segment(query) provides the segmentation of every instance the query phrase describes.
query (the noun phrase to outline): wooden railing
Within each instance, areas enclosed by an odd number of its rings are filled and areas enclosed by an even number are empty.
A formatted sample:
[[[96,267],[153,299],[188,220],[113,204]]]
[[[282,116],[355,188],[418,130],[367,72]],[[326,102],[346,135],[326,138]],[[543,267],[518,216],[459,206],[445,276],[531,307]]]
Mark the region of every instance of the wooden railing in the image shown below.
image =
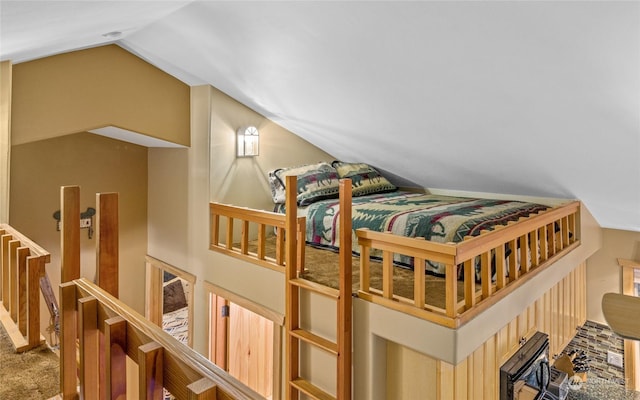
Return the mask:
[[[75,350],[78,337],[79,357],[68,357],[62,365],[61,378],[62,399],[81,398],[87,399],[110,398],[127,398],[126,387],[138,387],[138,394],[128,394],[140,399],[162,399],[164,387],[178,399],[263,399],[260,395],[239,382],[202,356],[174,338],[98,286],[83,278],[61,284],[60,290],[62,325],[64,348]],[[127,357],[137,364],[138,374],[129,374],[129,379],[136,379],[138,383],[127,382]],[[76,370],[79,377],[79,394],[76,377]]]
[[[50,254],[45,250],[12,227],[6,224],[0,224],[0,272],[1,292],[0,319],[12,342],[17,352],[23,352],[39,345],[45,341],[40,332],[40,280],[45,274],[45,264],[50,263]]]
[[[285,214],[256,210],[213,202],[210,205],[210,249],[281,272],[285,273],[285,257],[286,219]],[[304,269],[305,249],[305,237],[306,221],[305,217],[298,217],[296,221],[297,265],[300,272]],[[268,228],[275,228],[275,246],[271,249],[267,248],[267,240]],[[249,246],[251,229],[255,228],[257,233],[257,248],[251,252]],[[234,226],[238,220],[241,230],[239,245],[234,245]],[[221,223],[221,217],[226,219],[226,229]]]
[[[362,229],[356,231],[361,250],[360,265],[360,286],[359,297],[401,311],[453,328],[460,326],[505,296],[526,281],[580,244],[578,227],[580,203],[576,201],[540,213],[474,237],[469,237],[459,243],[436,243],[417,238],[410,238]],[[415,267],[429,261],[445,265],[445,304],[444,308],[425,303],[425,268],[414,268],[414,294],[412,299],[395,294],[393,284],[393,262],[394,254],[413,257]],[[382,250],[382,290],[370,287],[370,255],[373,249]],[[463,300],[458,302],[458,268],[463,268],[464,289]],[[480,268],[479,285],[476,279],[476,268],[479,264]],[[512,250],[506,258],[507,249]]]

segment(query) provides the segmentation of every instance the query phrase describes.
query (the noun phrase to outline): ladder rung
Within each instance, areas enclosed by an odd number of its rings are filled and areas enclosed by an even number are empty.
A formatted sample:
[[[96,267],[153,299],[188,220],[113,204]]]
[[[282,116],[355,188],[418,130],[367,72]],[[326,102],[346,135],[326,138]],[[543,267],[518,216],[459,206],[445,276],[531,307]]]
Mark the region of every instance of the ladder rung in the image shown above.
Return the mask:
[[[339,290],[322,285],[302,278],[290,279],[289,283],[298,287],[310,290],[316,293],[335,299],[339,299]]]
[[[336,400],[336,398],[319,388],[315,386],[306,380],[301,378],[298,378],[290,382],[291,385],[297,389],[303,392],[312,398],[318,400]]]
[[[338,353],[338,345],[331,341],[305,330],[301,329],[295,329],[290,332],[291,335],[300,339],[306,342],[314,345],[322,349],[335,355],[339,354]]]

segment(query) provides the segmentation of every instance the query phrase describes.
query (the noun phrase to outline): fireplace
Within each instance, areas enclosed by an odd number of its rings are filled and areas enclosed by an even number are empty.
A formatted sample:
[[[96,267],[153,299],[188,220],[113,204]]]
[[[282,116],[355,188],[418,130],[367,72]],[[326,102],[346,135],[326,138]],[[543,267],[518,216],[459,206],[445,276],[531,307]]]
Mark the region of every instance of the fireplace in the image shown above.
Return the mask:
[[[566,398],[566,374],[549,366],[549,338],[547,334],[537,331],[530,339],[526,341],[510,359],[500,367],[500,400],[531,400],[562,399]]]

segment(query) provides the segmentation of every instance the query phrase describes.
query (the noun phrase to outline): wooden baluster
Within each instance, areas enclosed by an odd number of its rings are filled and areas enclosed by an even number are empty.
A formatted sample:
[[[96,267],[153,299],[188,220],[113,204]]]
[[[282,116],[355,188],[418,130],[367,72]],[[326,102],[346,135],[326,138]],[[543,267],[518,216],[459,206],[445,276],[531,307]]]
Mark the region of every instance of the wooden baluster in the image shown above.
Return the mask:
[[[14,238],[9,234],[5,234],[0,237],[1,242],[2,254],[1,266],[2,270],[2,301],[5,308],[8,312],[8,307],[10,295],[10,284],[9,261],[9,242]]]
[[[464,277],[465,299],[465,308],[469,309],[475,306],[476,301],[475,288],[475,272],[474,263],[475,257],[471,259],[464,262]]]
[[[13,240],[8,243],[9,259],[9,302],[5,306],[9,312],[11,319],[17,323],[18,319],[18,268],[17,249],[21,244],[19,240]]]
[[[497,290],[499,290],[506,286],[507,280],[505,265],[505,248],[504,244],[500,244],[495,250],[496,270],[496,286]]]
[[[19,330],[23,336],[27,336],[28,310],[27,283],[28,278],[27,263],[27,258],[30,254],[30,249],[27,247],[19,247],[17,250],[17,278],[18,282],[17,287],[17,325]]]
[[[445,311],[447,316],[454,319],[457,315],[457,280],[456,265],[452,263],[447,263],[445,266],[445,290],[446,294],[445,303]]]
[[[163,366],[164,368],[163,357],[164,350],[161,345],[155,342],[151,342],[141,345],[138,349],[139,383],[139,400],[161,400],[163,396]]]
[[[105,339],[106,385],[106,398],[110,400],[118,400],[126,398],[126,360],[127,338],[127,323],[125,319],[119,316],[104,320]]]
[[[528,251],[529,247],[528,236],[529,235],[525,234],[519,237],[520,243],[520,247],[519,251],[520,255],[520,269],[521,275],[529,271],[529,253]]]
[[[241,253],[245,255],[248,254],[249,232],[249,221],[247,220],[242,220],[241,229],[241,240],[240,249]]]
[[[517,260],[517,243],[515,239],[508,241],[509,248],[511,251],[508,258],[509,260],[509,278],[510,282],[517,280],[519,276],[519,272]]]
[[[213,246],[219,246],[219,236],[220,222],[220,218],[219,214],[212,214],[211,216],[211,220],[210,245]]]
[[[76,285],[70,282],[60,284],[60,325],[61,331],[60,335],[61,339],[60,344],[60,391],[64,400],[77,398],[77,360],[76,356],[77,352],[76,341],[78,334],[77,314],[76,310],[77,304]]]
[[[539,230],[535,229],[529,233],[530,241],[531,263],[532,268],[539,266],[540,262],[540,247],[538,231]]]
[[[42,255],[38,257],[32,256],[27,258],[27,269],[28,279],[27,286],[28,308],[27,313],[28,317],[27,330],[27,340],[30,347],[35,346],[40,343],[40,285],[40,278],[44,276],[45,272],[45,259]]]
[[[233,249],[233,240],[234,224],[234,220],[231,216],[227,218],[226,235],[226,247],[229,251]]]
[[[259,224],[258,227],[258,234],[257,253],[257,257],[260,261],[265,259],[266,232],[266,226],[263,224]]]
[[[484,252],[480,255],[481,275],[481,282],[482,298],[485,299],[491,296],[492,292],[491,265],[491,259],[490,252]]]
[[[382,265],[383,271],[383,280],[382,284],[383,288],[383,297],[389,299],[393,299],[393,253],[387,251],[383,251],[383,261]]]
[[[570,242],[569,241],[569,220],[568,216],[563,218],[562,219],[562,248],[560,249],[563,249],[568,246],[569,246]]]
[[[97,299],[90,297],[78,299],[78,324],[80,331],[79,337],[80,359],[79,375],[80,387],[80,395],[82,399],[87,400],[99,399],[99,332],[97,324]]]
[[[568,221],[569,225],[568,227],[569,231],[572,235],[569,239],[569,243],[573,243],[577,240],[576,227],[576,215],[577,214],[573,213],[568,216]]]
[[[556,254],[556,240],[555,227],[555,223],[550,223],[552,224],[547,225],[547,234],[548,256],[550,257]]]
[[[417,257],[414,260],[414,303],[416,307],[423,308],[425,307],[425,280],[426,276],[425,269],[425,259]]]
[[[279,265],[284,265],[285,251],[284,232],[284,228],[277,228],[276,235],[276,263]]]
[[[370,293],[370,246],[360,243],[361,252],[360,261],[360,290],[366,293]]]
[[[306,238],[306,217],[298,217],[297,235],[297,242],[298,272],[300,274],[304,273],[305,267],[305,260]]]
[[[546,225],[541,227],[538,230],[539,234],[538,235],[540,247],[540,262],[545,262],[548,258],[548,242],[547,227]]]

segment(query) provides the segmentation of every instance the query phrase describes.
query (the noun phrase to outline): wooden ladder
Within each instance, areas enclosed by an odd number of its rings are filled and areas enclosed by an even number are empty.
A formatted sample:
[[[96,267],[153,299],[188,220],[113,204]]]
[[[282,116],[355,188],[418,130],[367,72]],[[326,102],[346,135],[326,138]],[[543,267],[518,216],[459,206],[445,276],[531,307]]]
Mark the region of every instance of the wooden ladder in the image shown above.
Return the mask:
[[[298,277],[296,265],[296,240],[286,240],[286,318],[287,340],[287,377],[286,400],[298,399],[301,392],[313,399],[326,400],[332,399],[347,400],[351,399],[351,368],[352,320],[352,258],[351,254],[352,242],[352,235],[340,235],[340,281],[338,290]],[[337,301],[337,341],[333,342],[300,327],[300,294],[304,289]],[[300,344],[303,342],[319,348],[335,356],[337,365],[337,387],[335,396],[316,386],[306,379],[300,376]],[[340,180],[340,222],[343,232],[351,232],[351,179]],[[295,190],[288,190],[286,201],[287,219],[285,232],[296,232],[296,222],[297,210]],[[296,176],[287,177],[286,188],[296,188]]]

